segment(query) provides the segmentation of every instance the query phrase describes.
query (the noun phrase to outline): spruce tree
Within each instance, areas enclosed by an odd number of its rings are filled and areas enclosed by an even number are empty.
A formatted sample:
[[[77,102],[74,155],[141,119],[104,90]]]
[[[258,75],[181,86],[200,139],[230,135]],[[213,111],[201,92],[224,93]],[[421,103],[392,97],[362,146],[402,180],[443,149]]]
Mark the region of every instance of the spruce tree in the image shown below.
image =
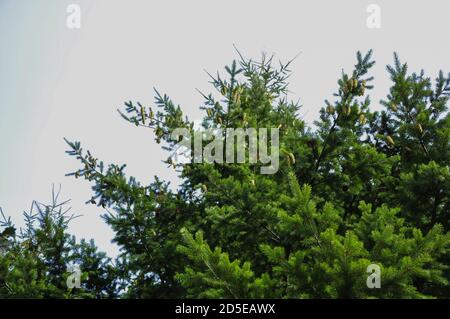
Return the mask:
[[[450,91],[450,76],[440,72],[434,82],[422,72],[409,74],[407,66],[394,54],[394,64],[387,67],[392,83],[389,93],[382,102],[383,111],[371,111],[369,93],[373,86],[370,70],[374,63],[371,51],[364,55],[358,52],[354,68],[348,73],[342,72],[336,92],[326,100],[314,125],[309,125],[302,120],[302,107],[288,98],[288,84],[291,62],[276,64],[273,57],[263,56],[260,61],[247,60],[239,52],[239,59],[226,67],[224,75],[210,76],[213,93],[204,93],[202,129],[233,128],[278,128],[280,133],[280,168],[275,174],[260,174],[262,163],[239,163],[183,163],[174,161],[172,155],[164,162],[179,173],[181,184],[175,189],[157,177],[147,185],[125,174],[126,165],[106,164],[81,147],[81,143],[67,141],[70,154],[80,160],[81,168],[70,175],[92,182],[93,196],[87,201],[104,209],[103,218],[115,233],[114,241],[121,249],[121,254],[114,263],[85,241],[77,245],[65,234],[66,224],[56,214],[49,223],[39,220],[39,229],[50,231],[56,226],[59,234],[39,245],[40,249],[51,248],[44,259],[28,258],[29,250],[23,251],[15,240],[15,228],[7,221],[3,224],[2,245],[13,245],[2,253],[0,278],[8,278],[11,259],[22,274],[5,282],[15,283],[19,292],[24,275],[36,277],[36,296],[60,296],[68,293],[60,285],[65,263],[77,261],[90,273],[79,295],[69,296],[154,298],[450,298],[449,281],[450,119],[447,107]],[[172,140],[171,132],[181,127],[194,134],[195,126],[169,97],[156,91],[155,108],[130,101],[118,113],[133,126],[147,128],[159,144],[171,154],[176,151],[178,140]],[[381,289],[370,289],[367,285],[368,265],[379,265],[381,272]],[[32,271],[42,269],[53,276],[43,278]],[[9,295],[4,282],[0,293]],[[39,237],[39,231],[33,231],[33,237]]]
[[[0,299],[9,298],[23,298],[27,299],[54,298],[60,299],[71,298],[109,298],[117,296],[117,287],[115,272],[110,258],[106,257],[105,253],[99,252],[93,241],[87,242],[83,240],[79,243],[67,232],[68,224],[76,216],[70,213],[69,201],[59,201],[59,192],[52,191],[52,202],[48,204],[33,202],[29,211],[24,213],[25,227],[18,229],[0,208],[1,216],[0,226],[3,230],[0,234]],[[70,269],[75,266],[80,267],[80,288],[72,288],[67,285],[68,278],[72,273]]]

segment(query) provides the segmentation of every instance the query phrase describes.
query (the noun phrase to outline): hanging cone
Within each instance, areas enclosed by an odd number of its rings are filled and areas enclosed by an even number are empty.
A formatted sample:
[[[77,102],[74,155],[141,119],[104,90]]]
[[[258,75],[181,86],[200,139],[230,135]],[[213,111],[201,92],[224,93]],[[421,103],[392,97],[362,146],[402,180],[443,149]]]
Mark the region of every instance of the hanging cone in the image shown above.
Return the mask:
[[[386,138],[388,143],[392,146],[396,144],[395,143],[392,137],[391,136],[387,136],[387,138]]]
[[[359,122],[362,126],[363,125],[366,123],[366,118],[364,114],[360,114],[359,118]]]
[[[423,129],[420,123],[417,124],[417,128],[419,131],[421,135],[423,133]]]

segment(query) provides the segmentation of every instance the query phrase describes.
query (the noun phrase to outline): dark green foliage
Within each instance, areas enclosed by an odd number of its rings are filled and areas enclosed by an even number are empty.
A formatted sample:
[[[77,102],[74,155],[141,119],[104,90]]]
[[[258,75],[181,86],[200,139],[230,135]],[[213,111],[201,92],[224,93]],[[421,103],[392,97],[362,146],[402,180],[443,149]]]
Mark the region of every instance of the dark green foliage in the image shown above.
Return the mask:
[[[0,251],[0,298],[96,298],[115,297],[117,292],[115,283],[114,272],[109,259],[103,253],[99,253],[93,242],[87,243],[83,240],[79,244],[67,232],[68,222],[77,216],[69,215],[70,208],[66,208],[68,202],[58,202],[58,194],[53,193],[53,200],[50,206],[34,202],[29,213],[24,213],[26,227],[17,231],[9,219],[2,214],[3,220],[0,224],[5,229],[0,235],[1,246]],[[78,265],[82,273],[81,280],[82,284],[80,288],[68,289],[67,284],[67,279],[70,273],[68,267]]]
[[[77,142],[68,142],[70,151],[82,164],[81,169],[71,174],[93,183],[93,197],[88,201],[105,209],[104,218],[115,233],[114,241],[121,247],[121,254],[114,265],[91,244],[84,242],[67,251],[64,245],[49,243],[50,247],[59,247],[58,259],[52,254],[47,270],[53,274],[41,285],[58,287],[64,262],[68,258],[79,260],[89,274],[89,280],[83,281],[86,294],[93,297],[114,296],[143,298],[450,298],[449,281],[450,141],[450,118],[447,107],[450,90],[450,78],[441,72],[434,83],[421,72],[409,74],[407,66],[394,57],[394,65],[386,67],[392,79],[391,90],[382,104],[386,108],[380,112],[371,112],[368,90],[372,89],[370,71],[374,63],[371,52],[365,55],[358,53],[354,70],[347,74],[343,72],[332,100],[326,100],[314,127],[308,126],[301,118],[301,106],[287,99],[289,64],[276,66],[271,56],[257,62],[243,58],[225,68],[226,76],[210,76],[215,93],[205,94],[203,128],[280,128],[280,170],[272,175],[260,175],[261,164],[174,163],[170,157],[165,163],[180,173],[182,184],[175,190],[157,178],[147,186],[125,176],[125,165],[105,165]],[[156,92],[156,110],[130,101],[120,113],[123,118],[134,125],[151,129],[157,142],[170,152],[174,152],[177,141],[171,140],[170,133],[176,128],[185,128],[193,133],[195,127],[168,96]],[[370,289],[366,286],[367,268],[372,263],[381,267],[381,289]],[[6,222],[2,231],[2,247],[9,244],[16,231]],[[37,265],[24,263],[21,268],[32,271]],[[63,232],[56,237],[65,243]],[[38,296],[54,296],[47,291]],[[40,228],[50,231],[44,223]]]
[[[388,66],[393,85],[384,105],[388,108],[381,112],[370,112],[367,91],[371,89],[369,71],[374,64],[371,52],[364,56],[358,53],[355,68],[350,74],[343,73],[333,102],[326,100],[315,129],[308,128],[299,117],[300,106],[286,99],[289,63],[276,68],[271,57],[256,62],[243,58],[226,68],[227,78],[211,77],[216,94],[204,94],[206,115],[202,125],[206,128],[225,127],[241,128],[280,127],[281,156],[280,171],[273,175],[259,175],[259,164],[177,164],[168,159],[167,163],[179,171],[184,183],[175,193],[158,180],[146,187],[124,178],[123,167],[112,165],[104,172],[103,164],[81,149],[79,144],[71,143],[72,151],[86,166],[75,174],[94,182],[95,200],[98,205],[113,207],[115,213],[104,216],[116,233],[115,241],[122,247],[127,280],[133,280],[126,293],[134,297],[168,297],[285,298],[448,297],[449,191],[449,118],[446,105],[449,93],[449,78],[440,73],[434,87],[424,73],[408,75],[406,66],[395,56],[394,66]],[[193,124],[183,117],[182,110],[167,97],[156,92],[157,111],[128,101],[122,116],[131,123],[153,129],[158,144],[164,139],[166,149],[173,152],[176,141],[170,140],[170,132],[179,126],[193,131]],[[374,263],[382,267],[382,289],[367,289],[367,266]]]

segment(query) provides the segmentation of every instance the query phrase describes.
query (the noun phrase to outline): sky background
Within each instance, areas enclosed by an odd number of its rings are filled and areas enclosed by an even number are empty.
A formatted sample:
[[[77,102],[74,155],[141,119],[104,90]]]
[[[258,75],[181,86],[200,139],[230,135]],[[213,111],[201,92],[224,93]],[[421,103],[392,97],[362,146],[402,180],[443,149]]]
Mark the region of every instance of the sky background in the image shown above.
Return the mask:
[[[153,104],[153,87],[169,95],[193,119],[199,119],[202,99],[195,88],[207,93],[211,90],[205,70],[215,72],[237,57],[233,44],[247,57],[259,58],[262,52],[273,54],[284,62],[298,55],[291,68],[294,72],[290,82],[290,97],[303,105],[301,116],[309,122],[316,118],[325,98],[331,97],[342,68],[350,71],[355,62],[355,51],[373,49],[377,63],[372,73],[375,77],[375,90],[371,92],[373,109],[379,109],[379,100],[387,94],[390,85],[384,66],[392,61],[392,53],[396,50],[414,71],[424,68],[428,75],[435,76],[439,69],[450,71],[450,46],[447,28],[450,12],[450,1],[362,0],[323,1],[201,0],[182,1],[154,0],[0,0],[0,206],[18,225],[22,225],[22,212],[29,209],[32,199],[47,203],[51,198],[52,185],[62,185],[62,198],[72,200],[73,212],[84,215],[73,221],[70,230],[79,238],[94,238],[99,247],[114,256],[119,250],[110,243],[113,233],[100,217],[101,209],[83,203],[91,197],[90,183],[64,176],[79,167],[77,162],[65,154],[67,147],[62,139],[78,140],[95,155],[107,163],[127,163],[127,174],[135,176],[144,183],[152,182],[154,174],[177,183],[176,175],[160,161],[168,156],[154,141],[149,131],[132,127],[121,119],[116,110],[127,100],[139,101],[147,105]],[[82,27],[78,31],[66,28],[67,5],[80,4]],[[367,7],[372,2],[381,7],[381,29],[370,29],[366,27]]]

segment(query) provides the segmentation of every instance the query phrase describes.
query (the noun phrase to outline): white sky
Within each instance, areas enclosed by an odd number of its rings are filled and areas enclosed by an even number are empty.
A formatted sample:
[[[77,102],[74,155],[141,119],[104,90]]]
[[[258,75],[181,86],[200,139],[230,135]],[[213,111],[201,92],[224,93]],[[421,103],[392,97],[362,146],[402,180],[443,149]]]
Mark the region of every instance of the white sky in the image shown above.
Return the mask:
[[[355,60],[355,51],[373,48],[377,64],[372,73],[376,76],[373,107],[378,108],[378,100],[386,95],[388,87],[385,65],[391,62],[393,50],[415,70],[423,68],[433,77],[439,69],[450,71],[450,45],[446,39],[450,5],[448,1],[371,1],[357,0],[335,1],[239,1],[87,0],[0,0],[0,206],[20,224],[22,211],[27,209],[33,199],[49,201],[52,184],[61,185],[64,198],[71,198],[74,212],[84,215],[72,223],[71,231],[78,237],[94,238],[99,246],[114,256],[118,249],[110,244],[112,233],[100,218],[101,210],[84,204],[91,194],[89,183],[63,176],[78,167],[78,163],[66,155],[63,137],[80,141],[96,155],[107,162],[128,163],[127,172],[146,183],[155,175],[175,181],[175,174],[167,170],[161,160],[168,156],[155,144],[148,131],[132,127],[123,121],[115,111],[127,100],[140,101],[148,105],[153,103],[153,86],[170,95],[194,119],[200,116],[198,108],[202,100],[195,88],[208,92],[210,88],[205,70],[214,72],[237,57],[233,44],[246,56],[256,58],[264,51],[286,61],[300,53],[292,68],[294,72],[291,82],[292,99],[299,100],[304,106],[302,114],[309,122],[316,117],[324,99],[332,96],[342,67],[349,71]],[[66,8],[69,3],[81,4],[82,30],[70,30],[65,27]],[[366,8],[371,2],[381,6],[381,29],[371,30],[366,27]]]

